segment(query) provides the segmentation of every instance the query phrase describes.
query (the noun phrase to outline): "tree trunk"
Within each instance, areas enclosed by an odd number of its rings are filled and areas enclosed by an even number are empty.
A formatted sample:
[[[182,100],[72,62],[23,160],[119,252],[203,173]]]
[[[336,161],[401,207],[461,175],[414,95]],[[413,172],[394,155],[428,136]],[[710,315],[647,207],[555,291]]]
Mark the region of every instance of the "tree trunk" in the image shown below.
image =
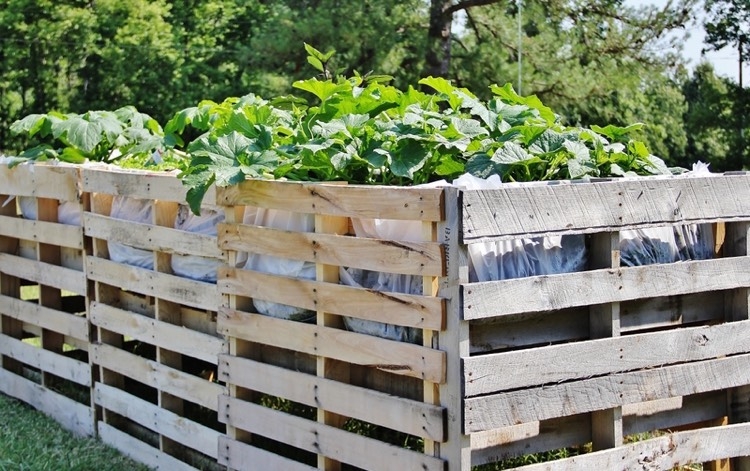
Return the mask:
[[[424,76],[438,76],[443,77],[447,76],[449,70],[451,54],[451,27],[453,16],[451,12],[446,12],[452,5],[452,0],[431,0],[428,35],[428,44]]]

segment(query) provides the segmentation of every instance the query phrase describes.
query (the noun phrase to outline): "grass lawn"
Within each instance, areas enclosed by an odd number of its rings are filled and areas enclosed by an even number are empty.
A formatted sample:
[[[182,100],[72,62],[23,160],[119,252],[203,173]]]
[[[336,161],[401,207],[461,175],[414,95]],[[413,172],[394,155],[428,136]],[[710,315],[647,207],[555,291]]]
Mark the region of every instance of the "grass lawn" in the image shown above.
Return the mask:
[[[108,470],[115,471],[122,470],[145,471],[149,469],[125,457],[114,449],[93,438],[80,438],[61,428],[55,421],[25,404],[0,393],[0,471],[93,471]]]

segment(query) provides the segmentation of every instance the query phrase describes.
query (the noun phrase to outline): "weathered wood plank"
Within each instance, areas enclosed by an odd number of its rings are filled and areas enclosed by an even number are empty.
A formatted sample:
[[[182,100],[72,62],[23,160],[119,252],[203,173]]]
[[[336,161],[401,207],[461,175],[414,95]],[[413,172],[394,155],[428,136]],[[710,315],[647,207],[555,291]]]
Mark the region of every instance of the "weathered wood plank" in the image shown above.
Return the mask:
[[[87,294],[87,285],[84,273],[48,263],[41,262],[11,255],[4,253],[0,253],[0,265],[3,273],[51,287],[72,292],[79,295],[84,296]]]
[[[196,471],[196,469],[182,461],[167,454],[130,435],[115,428],[102,421],[97,422],[98,431],[98,435],[103,442],[111,446],[119,451],[123,454],[153,469],[161,470],[188,471]]]
[[[156,405],[127,393],[121,390],[98,382],[95,387],[95,403],[100,406],[116,413],[186,446],[216,459],[218,458],[218,440],[222,433],[181,416],[163,409]]]
[[[258,405],[222,395],[219,400],[220,419],[229,425],[254,433],[345,463],[364,469],[398,469],[445,470],[445,464],[442,460],[352,433],[327,425],[318,423]]]
[[[501,391],[541,385],[685,362],[705,360],[741,353],[750,353],[750,321],[741,321],[711,326],[702,326],[571,343],[464,358],[465,396],[469,397]]]
[[[723,321],[724,315],[724,292],[720,291],[706,292],[674,296],[632,300],[621,304],[621,328],[623,333],[644,330],[677,326],[687,324],[714,321]]]
[[[90,406],[82,404],[6,370],[0,368],[0,392],[24,402],[51,417],[64,428],[78,435],[85,436],[94,436],[94,412]]]
[[[39,369],[44,372],[50,372],[61,378],[86,386],[92,386],[91,369],[88,364],[65,356],[60,353],[55,352],[34,346],[17,339],[1,334],[0,335],[0,355],[7,356],[25,364]]]
[[[219,304],[219,296],[216,285],[188,279],[155,271],[122,264],[96,257],[88,257],[86,263],[88,276],[90,280],[96,281],[119,287],[124,290],[132,291],[201,309],[216,311]]]
[[[292,232],[257,226],[231,224],[220,224],[218,229],[219,237],[219,245],[221,249],[274,255],[284,258],[391,273],[432,276],[439,276],[444,274],[442,245],[431,242],[406,242],[345,236],[329,234]]]
[[[716,427],[673,433],[615,448],[554,461],[514,468],[519,471],[577,471],[583,469],[612,470],[616,469],[631,470],[667,470],[693,463],[699,463],[734,457],[747,456],[750,451],[750,423]]]
[[[214,364],[218,364],[218,355],[226,349],[226,341],[214,336],[188,329],[180,325],[175,325],[113,307],[94,301],[91,305],[91,321],[93,325],[157,346]]]
[[[178,172],[153,172],[141,170],[132,170],[124,169],[114,166],[107,166],[98,168],[90,167],[83,167],[81,173],[83,192],[102,193],[118,196],[127,196],[137,198],[185,203],[187,189],[176,176]],[[216,204],[215,191],[213,185],[207,192],[203,200],[204,204],[212,205]]]
[[[307,471],[315,471],[317,468],[281,456],[276,454],[232,439],[226,436],[219,437],[219,464],[225,465],[230,469],[244,469],[250,462],[255,469],[264,470]]]
[[[726,391],[712,391],[706,393],[680,397],[676,397],[643,403],[635,404],[630,404],[623,406],[624,425],[624,431],[627,436],[656,430],[673,430],[678,427],[704,422],[723,417],[727,414]]]
[[[8,296],[0,295],[0,314],[19,321],[40,326],[45,329],[66,335],[80,340],[86,342],[89,340],[88,322],[85,317],[64,312]]]
[[[62,224],[51,222],[25,219],[0,215],[0,236],[4,236],[22,239],[32,240],[41,243],[76,249],[83,249],[83,235],[81,227]]]
[[[474,432],[539,420],[601,410],[627,404],[712,391],[750,384],[750,368],[746,368],[750,360],[750,355],[745,354],[725,358],[612,375],[567,383],[538,387],[467,399],[465,403],[465,428],[467,432]]]
[[[322,356],[356,364],[368,366],[397,374],[414,377],[437,383],[445,382],[446,357],[445,352],[406,343],[388,340],[338,329],[282,320],[258,314],[248,313],[227,309],[219,309],[218,331],[222,334],[243,340],[275,346],[313,355]]]
[[[309,213],[365,218],[373,218],[430,221],[441,221],[443,212],[442,189],[436,188],[392,187],[323,184],[319,183],[287,182],[256,180],[249,180],[239,184],[217,189],[217,203],[228,206],[251,206]]]
[[[445,312],[443,298],[384,292],[330,283],[278,276],[247,270],[225,267],[218,269],[218,288],[221,293],[250,297],[311,310],[320,310],[331,313],[402,326],[442,330],[444,326]]]
[[[129,245],[147,250],[151,250],[173,254],[193,255],[223,259],[223,253],[217,246],[217,237],[188,232],[167,227],[141,223],[108,217],[91,213],[84,213],[83,220],[86,236]]]
[[[724,220],[750,220],[750,174],[685,178],[649,178],[577,183],[565,182],[549,185],[509,185],[499,189],[463,191],[463,241],[474,242],[537,236],[542,234],[589,233],[677,223],[714,222]]]
[[[396,430],[437,441],[444,441],[444,409],[440,407],[330,380],[249,360],[226,355],[222,355],[220,359],[219,378],[234,385],[287,399]]]
[[[479,321],[471,323],[470,327],[471,339],[471,351],[472,355],[495,350],[543,345],[565,341],[584,340],[589,338],[589,327],[588,310],[574,308],[560,311],[531,313],[513,317],[512,319],[502,318],[496,321]]]
[[[750,285],[750,256],[623,268],[594,270],[585,272],[514,279],[499,281],[466,284],[462,286],[465,319],[472,320],[535,311],[549,311],[581,306],[634,300],[638,299],[731,289]]]
[[[225,388],[217,383],[213,383],[198,377],[138,356],[108,345],[101,344],[92,346],[90,353],[93,364],[134,379],[157,389],[192,402],[212,410],[217,411],[217,397],[225,392]]]
[[[10,168],[6,165],[0,165],[0,187],[5,195],[30,196],[55,199],[63,201],[78,201],[78,187],[77,187],[79,167],[75,165],[35,163],[31,165],[25,164]]]

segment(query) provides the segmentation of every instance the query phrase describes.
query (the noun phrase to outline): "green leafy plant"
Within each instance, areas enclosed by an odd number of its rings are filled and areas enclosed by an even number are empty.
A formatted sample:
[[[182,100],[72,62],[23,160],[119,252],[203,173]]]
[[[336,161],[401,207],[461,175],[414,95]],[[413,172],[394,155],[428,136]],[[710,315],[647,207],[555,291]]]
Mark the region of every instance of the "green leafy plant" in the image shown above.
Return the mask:
[[[65,114],[54,112],[43,114],[32,114],[12,124],[11,130],[14,134],[26,136],[37,143],[13,159],[11,165],[26,161],[43,161],[53,159],[76,164],[91,161],[115,163],[130,167],[178,167],[185,157],[173,152],[174,142],[170,136],[166,136],[158,122],[146,114],[140,112],[132,106],[127,106],[114,111],[90,111],[83,114]]]

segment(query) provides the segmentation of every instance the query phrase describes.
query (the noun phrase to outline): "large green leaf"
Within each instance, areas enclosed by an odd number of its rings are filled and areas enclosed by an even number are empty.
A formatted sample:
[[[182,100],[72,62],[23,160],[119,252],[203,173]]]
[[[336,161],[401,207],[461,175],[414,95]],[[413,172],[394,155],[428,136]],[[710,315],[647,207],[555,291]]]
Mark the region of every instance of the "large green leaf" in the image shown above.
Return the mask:
[[[98,122],[91,122],[86,120],[79,116],[76,116],[64,121],[60,121],[52,126],[52,131],[55,137],[80,150],[87,154],[91,154],[104,137],[102,133],[103,131],[102,125]]]
[[[314,95],[323,102],[335,94],[351,90],[351,85],[345,82],[343,83],[334,83],[331,81],[320,81],[316,78],[294,82],[292,87],[312,93]]]
[[[391,167],[391,172],[398,177],[403,177],[411,179],[414,177],[414,173],[421,169],[429,156],[429,151],[418,141],[410,139],[401,141],[397,151],[392,154]]]

